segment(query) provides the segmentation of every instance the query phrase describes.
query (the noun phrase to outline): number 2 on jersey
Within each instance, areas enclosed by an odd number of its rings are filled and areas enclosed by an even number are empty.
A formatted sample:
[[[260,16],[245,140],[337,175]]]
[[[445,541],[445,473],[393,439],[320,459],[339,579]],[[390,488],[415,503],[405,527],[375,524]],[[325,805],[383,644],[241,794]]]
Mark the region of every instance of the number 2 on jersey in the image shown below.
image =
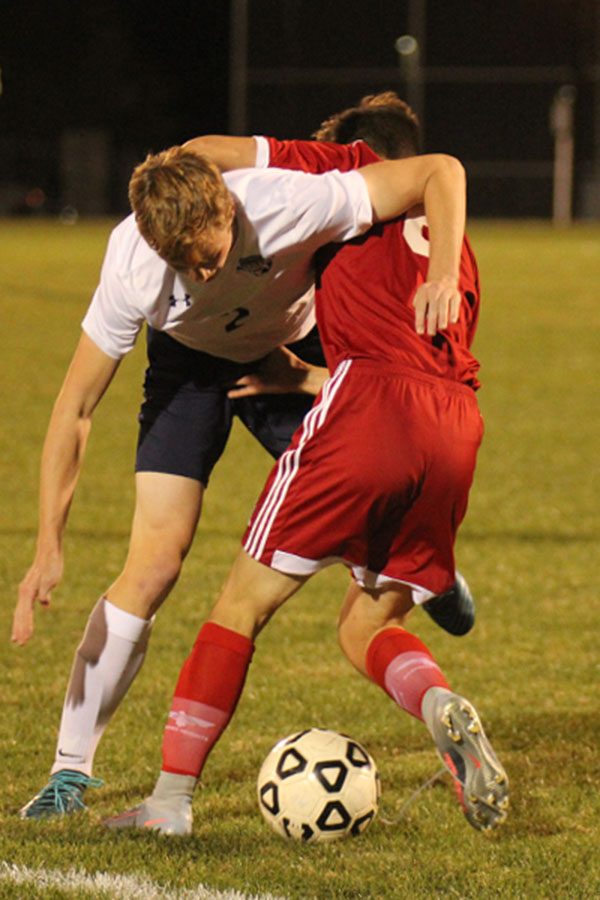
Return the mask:
[[[234,309],[235,316],[225,327],[226,332],[230,332],[240,327],[244,319],[249,316],[250,313],[248,309],[243,307],[238,307]]]

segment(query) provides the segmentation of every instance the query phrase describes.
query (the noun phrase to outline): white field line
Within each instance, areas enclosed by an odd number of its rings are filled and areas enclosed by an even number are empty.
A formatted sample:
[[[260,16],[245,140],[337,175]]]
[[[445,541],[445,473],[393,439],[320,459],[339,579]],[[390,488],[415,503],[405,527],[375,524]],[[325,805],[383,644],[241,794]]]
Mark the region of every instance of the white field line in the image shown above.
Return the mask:
[[[132,875],[113,875],[103,872],[91,874],[73,869],[65,871],[38,869],[0,862],[0,883],[24,886],[28,885],[37,889],[50,888],[76,892],[84,891],[91,895],[101,895],[116,900],[173,900],[285,900],[270,894],[250,895],[237,891],[219,891],[200,884],[190,889],[171,889],[149,879]]]

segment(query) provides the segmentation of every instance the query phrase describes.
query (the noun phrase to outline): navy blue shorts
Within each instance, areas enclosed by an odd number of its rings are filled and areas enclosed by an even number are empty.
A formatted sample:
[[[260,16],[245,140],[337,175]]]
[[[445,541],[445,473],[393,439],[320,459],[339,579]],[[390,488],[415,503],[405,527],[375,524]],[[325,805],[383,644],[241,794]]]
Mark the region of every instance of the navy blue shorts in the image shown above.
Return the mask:
[[[237,363],[186,347],[163,332],[148,328],[148,367],[145,374],[144,397],[139,416],[140,425],[136,459],[136,471],[149,471],[180,475],[195,479],[207,485],[212,469],[224,450],[232,426],[233,416],[237,416],[270,454],[276,459],[285,451],[294,432],[313,403],[314,397],[301,394],[283,394],[263,395],[232,400],[227,395],[228,388],[242,376],[256,371],[263,359],[245,363]],[[325,366],[325,362],[316,327],[305,338],[288,346],[299,357],[312,364]]]

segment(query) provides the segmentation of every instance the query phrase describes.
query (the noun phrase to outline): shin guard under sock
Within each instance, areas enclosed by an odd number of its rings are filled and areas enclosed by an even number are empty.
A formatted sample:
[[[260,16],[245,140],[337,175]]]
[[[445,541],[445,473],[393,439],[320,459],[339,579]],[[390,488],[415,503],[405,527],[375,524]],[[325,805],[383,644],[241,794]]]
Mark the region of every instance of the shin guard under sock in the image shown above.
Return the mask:
[[[163,759],[162,771],[198,778],[210,751],[231,719],[241,693],[254,649],[253,642],[245,636],[209,621],[202,627],[192,651],[181,670],[164,734],[162,747]]]
[[[392,627],[379,632],[371,641],[367,650],[366,665],[369,676],[392,697],[399,706],[417,718],[422,719],[421,704],[425,694],[431,687],[439,687],[449,689],[446,679],[426,646],[419,638],[399,627]]]

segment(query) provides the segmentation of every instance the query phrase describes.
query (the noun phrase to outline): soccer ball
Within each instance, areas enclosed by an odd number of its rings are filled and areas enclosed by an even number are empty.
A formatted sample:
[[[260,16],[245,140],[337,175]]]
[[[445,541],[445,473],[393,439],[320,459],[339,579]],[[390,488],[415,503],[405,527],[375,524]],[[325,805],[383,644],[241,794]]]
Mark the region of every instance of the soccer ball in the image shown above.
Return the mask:
[[[259,807],[264,818],[275,831],[283,837],[306,842],[323,842],[362,834],[376,815],[380,793],[380,779],[374,760],[358,742],[349,737],[330,730],[313,728],[282,739],[269,752],[260,770],[257,786]]]

